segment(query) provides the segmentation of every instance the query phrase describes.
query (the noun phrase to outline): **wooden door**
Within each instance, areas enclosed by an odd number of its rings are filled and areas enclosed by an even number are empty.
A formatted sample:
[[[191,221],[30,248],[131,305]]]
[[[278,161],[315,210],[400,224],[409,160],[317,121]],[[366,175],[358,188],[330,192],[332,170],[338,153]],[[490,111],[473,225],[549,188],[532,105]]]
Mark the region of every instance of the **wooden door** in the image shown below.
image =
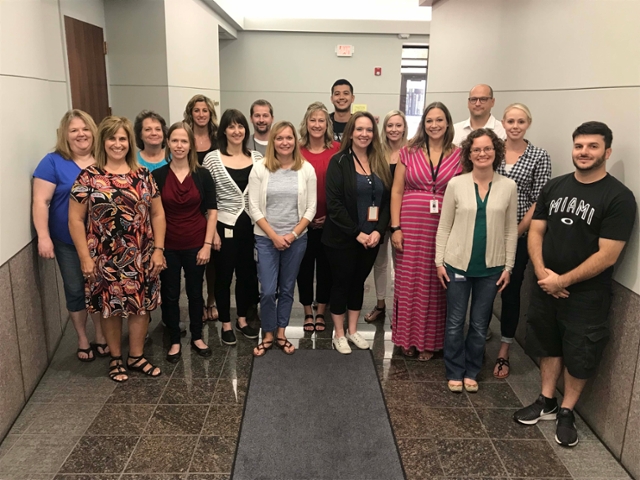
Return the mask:
[[[72,104],[73,109],[80,109],[90,114],[98,125],[104,117],[110,114],[107,85],[105,58],[106,51],[102,28],[70,17],[64,16]]]

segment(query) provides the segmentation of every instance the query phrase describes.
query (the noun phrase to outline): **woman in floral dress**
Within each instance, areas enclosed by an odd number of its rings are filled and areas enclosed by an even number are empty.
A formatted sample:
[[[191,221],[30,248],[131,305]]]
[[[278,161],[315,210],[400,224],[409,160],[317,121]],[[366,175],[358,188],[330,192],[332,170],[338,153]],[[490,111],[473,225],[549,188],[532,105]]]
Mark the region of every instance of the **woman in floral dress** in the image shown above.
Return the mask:
[[[69,212],[69,229],[80,259],[85,282],[86,301],[89,312],[99,312],[103,318],[103,329],[111,354],[109,377],[118,383],[128,380],[121,353],[122,318],[127,318],[130,342],[127,368],[156,378],[162,372],[144,358],[143,348],[149,322],[149,313],[159,305],[159,274],[165,263],[163,253],[166,224],[162,205],[157,187],[148,170],[137,164],[133,148],[134,140],[132,125],[125,117],[106,117],[99,126],[95,164],[81,171],[72,188]]]

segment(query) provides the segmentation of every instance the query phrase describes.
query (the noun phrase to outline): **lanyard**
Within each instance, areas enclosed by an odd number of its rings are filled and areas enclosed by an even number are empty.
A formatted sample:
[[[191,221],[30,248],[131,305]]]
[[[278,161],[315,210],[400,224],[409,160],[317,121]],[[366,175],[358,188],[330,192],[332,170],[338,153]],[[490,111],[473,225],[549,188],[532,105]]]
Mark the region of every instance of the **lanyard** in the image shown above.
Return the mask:
[[[436,182],[437,178],[442,162],[444,154],[444,149],[442,152],[437,166],[435,169],[432,162],[431,157],[428,141],[426,143],[426,148],[428,156],[429,164],[431,169],[433,184],[433,188],[432,193],[436,194]]]
[[[367,175],[365,170],[358,158],[356,154],[351,150],[350,154],[351,153],[358,164],[361,168],[364,173],[365,171],[365,177],[372,188],[372,193],[371,197],[372,201],[372,206],[375,206],[375,178],[374,178],[372,170],[370,175]]]

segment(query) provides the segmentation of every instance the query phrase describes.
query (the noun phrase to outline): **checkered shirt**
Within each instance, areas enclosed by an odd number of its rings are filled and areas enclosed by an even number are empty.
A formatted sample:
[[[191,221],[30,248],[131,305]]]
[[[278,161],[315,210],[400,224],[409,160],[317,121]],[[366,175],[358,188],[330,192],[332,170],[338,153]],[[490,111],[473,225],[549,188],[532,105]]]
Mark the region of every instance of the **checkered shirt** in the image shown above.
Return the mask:
[[[515,181],[517,185],[518,202],[517,211],[517,219],[519,223],[533,204],[535,203],[543,187],[551,177],[551,164],[550,157],[546,150],[534,146],[527,140],[527,146],[524,152],[513,166],[510,172],[506,172],[504,159],[496,172]]]

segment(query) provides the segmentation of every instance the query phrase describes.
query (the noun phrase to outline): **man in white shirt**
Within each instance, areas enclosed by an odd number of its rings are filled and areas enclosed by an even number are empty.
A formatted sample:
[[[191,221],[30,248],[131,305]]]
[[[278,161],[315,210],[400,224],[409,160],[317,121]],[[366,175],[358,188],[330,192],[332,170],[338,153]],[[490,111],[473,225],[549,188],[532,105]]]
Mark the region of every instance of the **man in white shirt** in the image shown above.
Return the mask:
[[[254,133],[249,139],[248,146],[249,150],[256,150],[264,156],[268,142],[269,134],[273,121],[273,108],[269,101],[259,99],[252,103],[250,110],[250,119],[253,125]]]
[[[489,85],[483,84],[479,84],[472,88],[469,94],[468,105],[470,116],[466,121],[459,122],[454,125],[455,134],[453,143],[459,146],[467,137],[469,133],[480,128],[486,128],[494,130],[498,137],[504,140],[506,139],[506,133],[500,121],[491,114],[491,110],[495,104],[495,100],[492,89]]]

